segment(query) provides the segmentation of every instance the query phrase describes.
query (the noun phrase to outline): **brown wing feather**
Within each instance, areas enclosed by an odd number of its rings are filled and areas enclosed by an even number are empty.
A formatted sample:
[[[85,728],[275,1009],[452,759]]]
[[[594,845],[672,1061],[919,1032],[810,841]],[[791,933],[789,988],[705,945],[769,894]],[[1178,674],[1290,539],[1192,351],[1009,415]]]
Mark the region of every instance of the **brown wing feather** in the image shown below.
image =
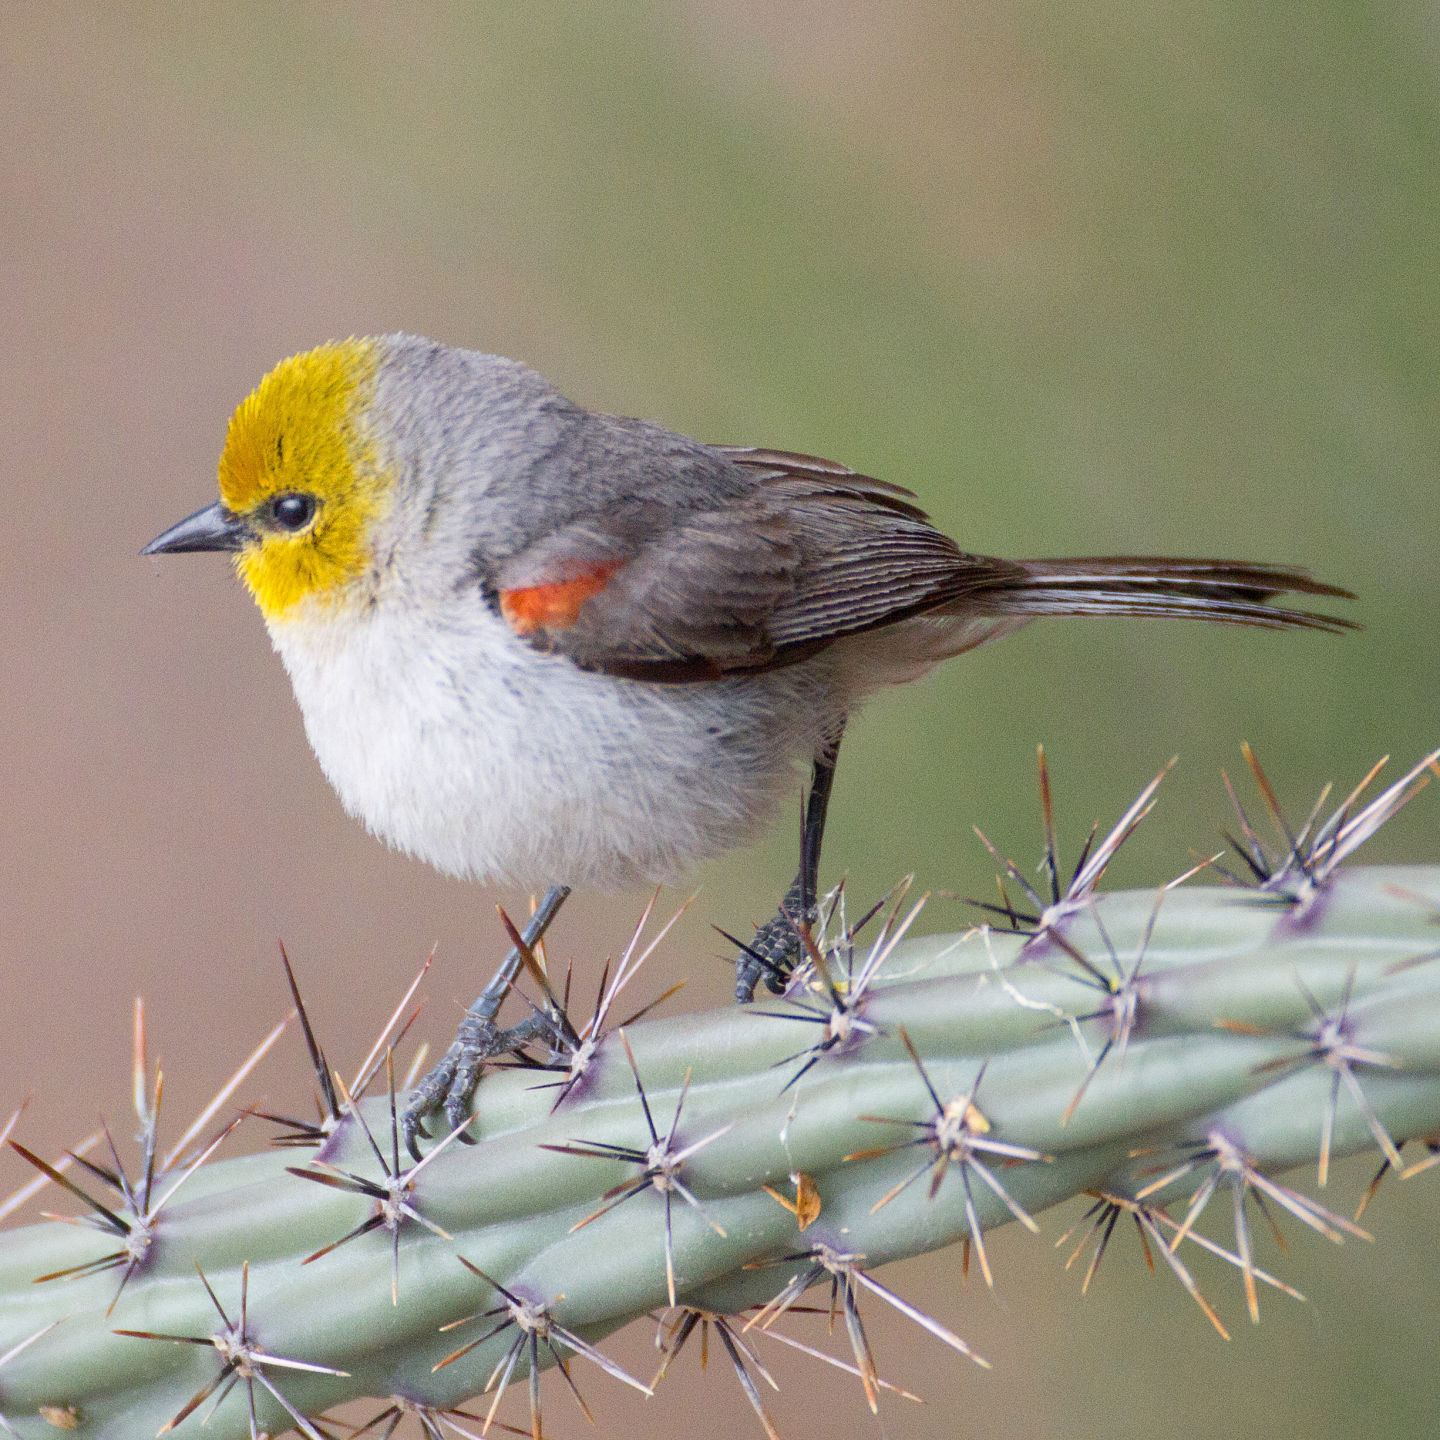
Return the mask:
[[[779,602],[769,624],[778,653],[809,653],[822,644],[954,603],[970,589],[1021,574],[1012,563],[968,554],[934,526],[908,490],[817,457],[775,450],[730,448],[723,451],[733,461],[755,471],[774,500],[784,506],[793,523],[802,561],[795,588]]]
[[[607,533],[602,519],[561,528],[503,566],[497,580],[502,612],[512,585],[531,585],[604,566],[610,578],[561,623],[533,625],[524,635],[536,648],[565,655],[584,668],[653,681],[687,681],[776,668],[806,658],[840,639],[931,611],[962,617],[1115,614],[1195,618],[1280,628],[1343,628],[1348,622],[1268,603],[1287,591],[1346,598],[1349,593],[1313,580],[1303,570],[1227,561],[1138,557],[1096,557],[1073,560],[1009,561],[965,553],[932,525],[910,491],[817,457],[766,449],[713,446],[715,452],[752,477],[755,484],[709,507],[653,514],[642,532]]]
[[[601,555],[621,558],[603,589],[587,598],[567,624],[538,626],[523,637],[542,652],[564,654],[584,668],[657,681],[683,681],[764,667],[776,653],[767,624],[777,605],[793,587],[799,558],[784,517],[746,497],[714,510],[677,513],[645,538],[619,548],[598,538],[593,525],[557,532],[545,538],[546,566],[597,564]],[[528,552],[502,566],[495,582],[502,614],[516,575],[534,573]]]
[[[914,492],[893,483],[860,473],[837,462],[800,453],[755,447],[740,447],[717,445],[710,448],[763,481],[782,481],[794,488],[812,484],[818,493],[848,494],[862,497],[877,505],[928,522],[929,517],[918,504]]]
[[[555,532],[502,568],[497,583],[503,611],[513,586],[539,584],[548,578],[612,561],[621,542],[624,556],[603,590],[587,597],[569,624],[529,626],[524,637],[543,650],[564,654],[586,668],[661,682],[711,678],[795,663],[840,638],[943,604],[957,596],[956,576],[971,569],[990,574],[1007,564],[968,557],[930,523],[910,492],[826,460],[771,450],[720,448],[718,452],[754,479],[751,488],[711,509],[677,511],[639,540],[624,542],[597,533],[595,520]]]

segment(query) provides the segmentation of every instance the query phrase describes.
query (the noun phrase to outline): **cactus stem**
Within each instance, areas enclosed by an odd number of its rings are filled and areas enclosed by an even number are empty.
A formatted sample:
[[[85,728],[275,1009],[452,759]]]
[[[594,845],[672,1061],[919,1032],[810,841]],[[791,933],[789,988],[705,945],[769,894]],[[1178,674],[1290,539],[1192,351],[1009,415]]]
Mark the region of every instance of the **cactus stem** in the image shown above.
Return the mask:
[[[269,1366],[344,1378],[349,1372],[320,1364],[270,1355],[258,1346],[249,1330],[248,1296],[249,1264],[242,1263],[238,1319],[232,1321],[200,1267],[196,1265],[197,1274],[222,1323],[220,1330],[207,1336],[190,1336],[124,1329],[115,1329],[114,1334],[147,1341],[212,1346],[224,1360],[218,1373],[201,1387],[156,1434],[168,1434],[214,1395],[215,1399],[201,1423],[206,1423],[242,1379],[246,1386],[251,1440],[261,1440],[256,1409],[255,1384],[259,1383],[289,1416],[297,1430],[309,1440],[325,1440],[306,1417],[294,1408],[264,1371]]]
[[[568,1015],[570,980],[568,971],[563,996],[556,998],[544,967],[539,964],[502,910],[501,918],[542,991],[546,1006],[543,1010],[517,989],[536,1017],[546,1021],[551,1047],[545,1063],[551,1068],[564,1070],[563,1078],[534,1088],[556,1088],[558,1092],[550,1110],[552,1114],[584,1083],[607,1031],[606,1025],[614,1002],[697,897],[690,895],[640,952],[639,945],[660,894],[658,886],[646,905],[612,974],[608,959],[603,969],[593,1014],[577,1028]],[[618,1023],[620,1031],[643,1017],[683,988],[683,979]]]
[[[761,1015],[823,1026],[819,1041],[777,1062],[776,1068],[800,1059],[801,1063],[781,1088],[781,1094],[790,1089],[825,1056],[846,1054],[868,1036],[884,1033],[862,1014],[874,981],[927,902],[928,894],[922,895],[902,921],[896,921],[913,877],[908,877],[896,888],[894,905],[857,974],[854,967],[853,931],[847,932],[837,949],[844,952],[845,974],[840,979],[832,974],[826,946],[817,942],[807,923],[796,926],[807,956],[807,963],[797,971],[784,1000],[794,1008],[787,1012],[755,1011]],[[819,1004],[802,997],[806,989],[820,996]]]
[[[487,1379],[483,1392],[496,1391],[483,1426],[488,1430],[522,1354],[528,1359],[529,1392],[533,1440],[543,1440],[539,1387],[540,1379],[540,1347],[542,1343],[587,1419],[594,1423],[593,1416],[570,1375],[567,1361],[561,1356],[556,1341],[586,1358],[613,1377],[651,1397],[654,1388],[637,1379],[574,1332],[560,1325],[551,1315],[548,1302],[532,1302],[494,1280],[463,1256],[456,1256],[462,1264],[503,1298],[504,1304],[440,1327],[444,1332],[476,1319],[485,1320],[502,1314],[506,1317],[479,1337],[443,1358],[432,1367],[434,1372],[448,1366],[514,1325],[517,1333]]]
[[[396,1043],[418,1011],[412,986],[349,1085],[327,1064],[286,959],[287,979],[320,1095],[316,1123],[286,1121],[276,1149],[215,1161],[233,1078],[162,1161],[160,1071],[147,1060],[143,1008],[136,1007],[133,1086],[139,1160],[106,1129],[51,1164],[17,1145],[38,1185],[58,1185],[73,1214],[7,1234],[0,1250],[0,1439],[37,1436],[46,1423],[90,1436],[211,1433],[234,1439],[296,1426],[311,1440],[349,1432],[335,1406],[369,1396],[367,1432],[387,1440],[409,1421],[429,1440],[475,1440],[495,1424],[505,1388],[529,1389],[531,1439],[541,1433],[540,1370],[556,1364],[572,1393],[575,1354],[648,1395],[693,1334],[723,1350],[767,1440],[773,1440],[765,1334],[847,1371],[872,1410],[894,1387],[880,1379],[871,1346],[882,1301],[961,1356],[984,1363],[959,1336],[879,1282],[880,1265],[958,1242],[993,1286],[991,1227],[1015,1219],[1032,1231],[1047,1208],[1080,1194],[1085,1215],[1059,1243],[1085,1294],[1119,1231],[1133,1228],[1147,1268],[1167,1271],[1225,1339],[1188,1240],[1236,1269],[1254,1322],[1262,1284],[1304,1298],[1257,1265],[1256,1213],[1276,1234],[1298,1222],[1334,1244],[1367,1232],[1274,1177],[1347,1154],[1381,1150],[1362,1210],[1391,1171],[1412,1176],[1440,1162],[1440,970],[1434,968],[1440,868],[1333,869],[1429,778],[1433,756],[1367,803],[1362,784],[1335,810],[1328,791],[1297,827],[1285,821],[1267,776],[1255,777],[1281,845],[1267,850],[1246,815],[1235,832],[1252,877],[1241,891],[1200,887],[1096,894],[1104,863],[1154,803],[1153,781],[1103,843],[1088,842],[1069,885],[1061,872],[1049,772],[1041,759],[1043,855],[1034,930],[914,937],[917,907],[902,885],[852,927],[843,885],[803,918],[805,956],[786,1003],[640,1024],[616,1022],[622,991],[649,953],[653,900],[583,1026],[569,1020],[570,979],[547,965],[534,922],[510,936],[512,954],[486,994],[491,1041],[467,1148],[454,1133],[404,1163]],[[596,1350],[615,1329],[647,1314],[659,1324],[660,1371],[647,1386]],[[828,1287],[833,1356],[781,1334],[811,1286]],[[524,1001],[531,1013],[506,1029],[499,1008]],[[240,1069],[242,1078],[277,1039],[280,1026]]]
[[[399,1305],[400,1231],[406,1221],[416,1222],[444,1241],[453,1241],[453,1237],[416,1207],[415,1186],[421,1172],[462,1135],[469,1121],[455,1128],[417,1162],[402,1170],[400,1158],[399,1118],[394,1077],[393,1050],[385,1050],[390,1127],[391,1157],[387,1160],[370,1127],[338,1072],[333,1077],[346,1110],[357,1122],[381,1170],[382,1182],[334,1166],[318,1156],[310,1162],[312,1168],[286,1167],[288,1174],[366,1197],[373,1203],[370,1215],[354,1228],[307,1256],[301,1263],[306,1265],[327,1255],[349,1242],[383,1227],[391,1236],[392,1305]]]
[[[931,1175],[929,1198],[934,1199],[951,1164],[959,1166],[966,1196],[965,1211],[969,1232],[965,1241],[973,1243],[986,1285],[993,1290],[994,1281],[973,1196],[971,1178],[972,1171],[994,1192],[1014,1218],[1035,1234],[1039,1226],[1002,1185],[980,1156],[986,1153],[1013,1161],[1051,1162],[1054,1158],[1028,1147],[988,1138],[991,1127],[974,1102],[989,1062],[982,1062],[968,1091],[958,1098],[942,1102],[905,1027],[900,1027],[900,1037],[934,1105],[935,1113],[929,1120],[919,1121],[861,1114],[856,1117],[863,1121],[913,1126],[921,1133],[897,1145],[858,1151],[844,1157],[845,1162],[876,1158],[916,1145],[929,1146],[935,1153],[888,1190],[871,1208],[872,1215],[895,1198],[928,1171]]]
[[[1332,1073],[1322,1115],[1317,1181],[1321,1188],[1327,1185],[1340,1088],[1343,1082],[1388,1165],[1403,1169],[1399,1151],[1365,1094],[1354,1069],[1358,1066],[1399,1069],[1398,1061],[1383,1053],[1354,1043],[1357,1025],[1349,1010],[1357,973],[1353,965],[1347,973],[1336,1012],[1327,1011],[1297,971],[1294,980],[1312,1014],[1312,1023],[1300,1029],[1277,1031],[1226,1019],[1217,1019],[1214,1024],[1233,1033],[1293,1039],[1307,1046],[1301,1055],[1264,1062],[1257,1073],[1315,1064],[1327,1065]]]
[[[662,1138],[657,1129],[628,1038],[623,1027],[618,1032],[634,1079],[651,1143],[644,1149],[596,1141],[573,1140],[564,1145],[542,1144],[539,1148],[589,1159],[624,1160],[641,1166],[641,1174],[608,1190],[602,1196],[602,1204],[570,1227],[570,1234],[591,1224],[625,1201],[652,1188],[664,1202],[664,1250],[668,1300],[671,1307],[676,1305],[672,1204],[676,1194],[689,1204],[721,1239],[726,1238],[726,1231],[713,1220],[679,1175],[687,1161],[701,1149],[728,1133],[734,1126],[728,1123],[699,1139],[677,1148],[676,1138],[685,1101],[689,1091],[691,1071],[687,1069],[668,1132]]]

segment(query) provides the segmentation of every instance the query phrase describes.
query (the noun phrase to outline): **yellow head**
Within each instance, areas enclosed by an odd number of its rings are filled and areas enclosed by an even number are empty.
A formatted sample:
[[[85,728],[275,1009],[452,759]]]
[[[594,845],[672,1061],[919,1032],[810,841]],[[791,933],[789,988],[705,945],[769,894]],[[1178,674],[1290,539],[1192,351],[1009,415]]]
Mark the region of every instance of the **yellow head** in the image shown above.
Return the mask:
[[[146,547],[146,553],[201,549],[233,550],[236,567],[268,622],[285,618],[301,601],[337,602],[355,593],[371,561],[370,539],[387,503],[392,481],[379,461],[368,419],[378,360],[376,342],[351,338],[293,356],[276,366],[234,412],[218,467],[221,501],[176,526]]]

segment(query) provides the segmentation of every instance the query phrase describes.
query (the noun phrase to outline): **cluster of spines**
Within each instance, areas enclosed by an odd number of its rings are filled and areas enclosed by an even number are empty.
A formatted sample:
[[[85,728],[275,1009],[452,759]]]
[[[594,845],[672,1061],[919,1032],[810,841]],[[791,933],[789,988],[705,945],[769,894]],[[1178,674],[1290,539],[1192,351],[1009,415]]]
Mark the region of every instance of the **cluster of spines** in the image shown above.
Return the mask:
[[[648,1133],[634,1147],[581,1139],[544,1147],[578,1157],[628,1162],[637,1170],[571,1228],[581,1229],[631,1197],[652,1191],[663,1200],[666,1287],[673,1314],[663,1323],[659,1379],[694,1330],[715,1331],[767,1434],[775,1433],[755,1379],[771,1382],[748,1337],[775,1334],[774,1324],[812,1285],[829,1283],[831,1322],[844,1325],[855,1364],[820,1356],[858,1375],[872,1411],[885,1384],[878,1376],[858,1306],[863,1292],[877,1295],[955,1350],[984,1365],[964,1341],[872,1277],[864,1256],[823,1239],[763,1261],[793,1271],[771,1298],[745,1318],[677,1302],[670,1204],[677,1195],[724,1235],[683,1179],[686,1163],[729,1126],[682,1144],[679,1134],[685,1087],[668,1128],[657,1125],[624,1028],[643,1012],[614,1027],[630,1068]],[[1248,1311],[1258,1320],[1257,1282],[1297,1293],[1256,1266],[1247,1213],[1252,1206],[1272,1223],[1276,1207],[1333,1241],[1364,1230],[1268,1176],[1221,1127],[1128,1167],[1133,1183],[1097,1192],[1072,1263],[1094,1238],[1087,1286],[1119,1220],[1129,1214],[1151,1265],[1156,1250],[1223,1336],[1225,1330],[1176,1252],[1187,1238],[1233,1264],[1243,1273]],[[1100,918],[1095,895],[1107,864],[1151,807],[1160,773],[1097,848],[1094,831],[1068,885],[1060,884],[1049,779],[1041,754],[1047,894],[1030,886],[1016,865],[1003,860],[1007,876],[1026,890],[1035,913],[1012,906],[1001,879],[1002,905],[985,907],[1026,936],[1018,960],[1079,982],[1097,995],[1096,1008],[1056,1014],[1081,1044],[1087,1068],[1060,1121],[1069,1123],[1106,1059],[1122,1060],[1148,1001],[1141,973],[1164,887],[1134,955],[1119,957]],[[324,1147],[342,1128],[361,1134],[379,1169],[378,1179],[330,1162],[323,1151],[290,1173],[370,1201],[368,1219],[307,1257],[307,1264],[376,1229],[390,1236],[392,1303],[399,1300],[401,1229],[414,1224],[451,1239],[419,1206],[415,1182],[436,1155],[464,1136],[459,1125],[413,1166],[401,1162],[393,1057],[414,986],[394,1014],[351,1087],[329,1070],[285,962],[321,1094],[317,1121],[286,1120],[278,1144]],[[141,1012],[136,1008],[136,1100],[142,1154],[132,1179],[107,1131],[108,1163],[87,1158],[95,1137],[53,1166],[11,1140],[46,1180],[78,1195],[90,1213],[80,1220],[114,1236],[116,1248],[95,1260],[35,1277],[41,1283],[118,1270],[111,1312],[160,1239],[160,1214],[179,1188],[213,1155],[244,1114],[202,1144],[197,1139],[284,1028],[276,1028],[164,1160],[156,1157],[162,1076],[149,1083]],[[1424,784],[1440,753],[1428,757],[1374,800],[1361,806],[1362,785],[1322,822],[1324,796],[1301,827],[1287,825],[1267,778],[1247,749],[1246,757],[1284,843],[1277,851],[1263,845],[1227,779],[1241,834],[1229,841],[1249,874],[1219,873],[1297,918],[1318,903],[1341,863]],[[885,1029],[870,1007],[881,973],[921,906],[902,917],[903,887],[877,937],[856,964],[858,933],[876,912],[847,927],[841,892],[827,900],[819,933],[803,935],[806,959],[777,1018],[817,1026],[819,1038],[788,1058],[787,1091],[820,1062],[845,1056]],[[1027,1229],[1035,1223],[986,1163],[1046,1163],[1042,1150],[997,1138],[977,1102],[984,1062],[965,1091],[943,1099],[908,1032],[896,1028],[934,1110],[927,1119],[864,1115],[866,1121],[913,1128],[911,1138],[849,1154],[857,1162],[918,1146],[929,1153],[871,1207],[878,1212],[928,1172],[931,1199],[954,1168],[965,1192],[966,1260],[973,1245],[987,1283],[994,1283],[972,1188],[982,1182]],[[502,1394],[523,1359],[530,1375],[532,1436],[541,1437],[538,1377],[543,1360],[555,1363],[579,1400],[563,1352],[581,1355],[647,1394],[653,1388],[623,1371],[556,1315],[555,1304],[508,1288],[459,1255],[499,1303],[468,1318],[492,1321],[485,1334],[443,1357],[434,1368],[446,1368],[495,1335],[514,1332],[483,1389],[495,1393],[487,1413],[432,1407],[413,1397],[389,1395],[364,1430],[387,1435],[412,1416],[426,1435],[486,1433]],[[495,1008],[523,969],[539,988],[528,1017],[506,1032],[508,1063],[556,1072],[554,1111],[583,1088],[615,999],[651,950],[638,950],[649,908],[589,1021],[576,1026],[549,980],[540,933],[504,922],[516,956]],[[247,1266],[242,1266],[239,1295],[227,1310],[203,1271],[197,1274],[220,1322],[209,1335],[115,1329],[137,1340],[210,1346],[218,1353],[217,1371],[165,1425],[162,1434],[244,1385],[251,1436],[261,1435],[256,1388],[269,1395],[299,1432],[312,1437],[334,1433],[323,1416],[304,1416],[287,1401],[272,1369],[344,1377],[341,1369],[266,1352],[250,1330]],[[1328,1010],[1300,983],[1311,1021],[1284,1033],[1235,1021],[1232,1033],[1294,1041],[1299,1050],[1265,1066],[1328,1068],[1331,1083],[1321,1126],[1318,1181],[1325,1185],[1341,1088],[1362,1113],[1387,1169],[1404,1170],[1398,1147],[1367,1100],[1360,1073],[1392,1066],[1389,1056],[1361,1044],[1350,1014],[1350,981],[1336,1006]],[[1196,1223],[1214,1195],[1230,1191],[1236,1233],[1233,1252],[1195,1233]],[[388,1082],[389,1146],[378,1142],[355,1101],[384,1066]],[[1068,932],[1081,915],[1091,919],[1107,954],[1093,959]],[[1182,1218],[1174,1219],[1159,1198],[1186,1182],[1195,1184]],[[54,1324],[36,1330],[0,1357],[0,1368],[46,1338]],[[809,1218],[799,1174],[793,1208],[801,1231]],[[100,1200],[68,1173],[77,1167],[107,1194]],[[1427,1142],[1429,1154],[1405,1174],[1440,1160],[1440,1143]]]

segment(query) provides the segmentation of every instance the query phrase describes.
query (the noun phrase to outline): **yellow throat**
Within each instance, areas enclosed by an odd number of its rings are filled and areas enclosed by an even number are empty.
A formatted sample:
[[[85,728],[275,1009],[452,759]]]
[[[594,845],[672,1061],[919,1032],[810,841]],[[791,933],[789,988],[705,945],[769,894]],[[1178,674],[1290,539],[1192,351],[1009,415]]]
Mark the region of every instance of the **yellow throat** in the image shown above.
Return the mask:
[[[248,522],[253,536],[236,555],[236,567],[267,621],[283,618],[302,600],[342,600],[366,571],[371,555],[370,538],[388,497],[392,478],[380,467],[368,421],[378,357],[374,341],[353,338],[289,357],[271,370],[232,415],[218,469],[220,496],[227,509]],[[300,533],[291,533],[267,520],[275,497],[293,494],[313,499],[314,520]]]

